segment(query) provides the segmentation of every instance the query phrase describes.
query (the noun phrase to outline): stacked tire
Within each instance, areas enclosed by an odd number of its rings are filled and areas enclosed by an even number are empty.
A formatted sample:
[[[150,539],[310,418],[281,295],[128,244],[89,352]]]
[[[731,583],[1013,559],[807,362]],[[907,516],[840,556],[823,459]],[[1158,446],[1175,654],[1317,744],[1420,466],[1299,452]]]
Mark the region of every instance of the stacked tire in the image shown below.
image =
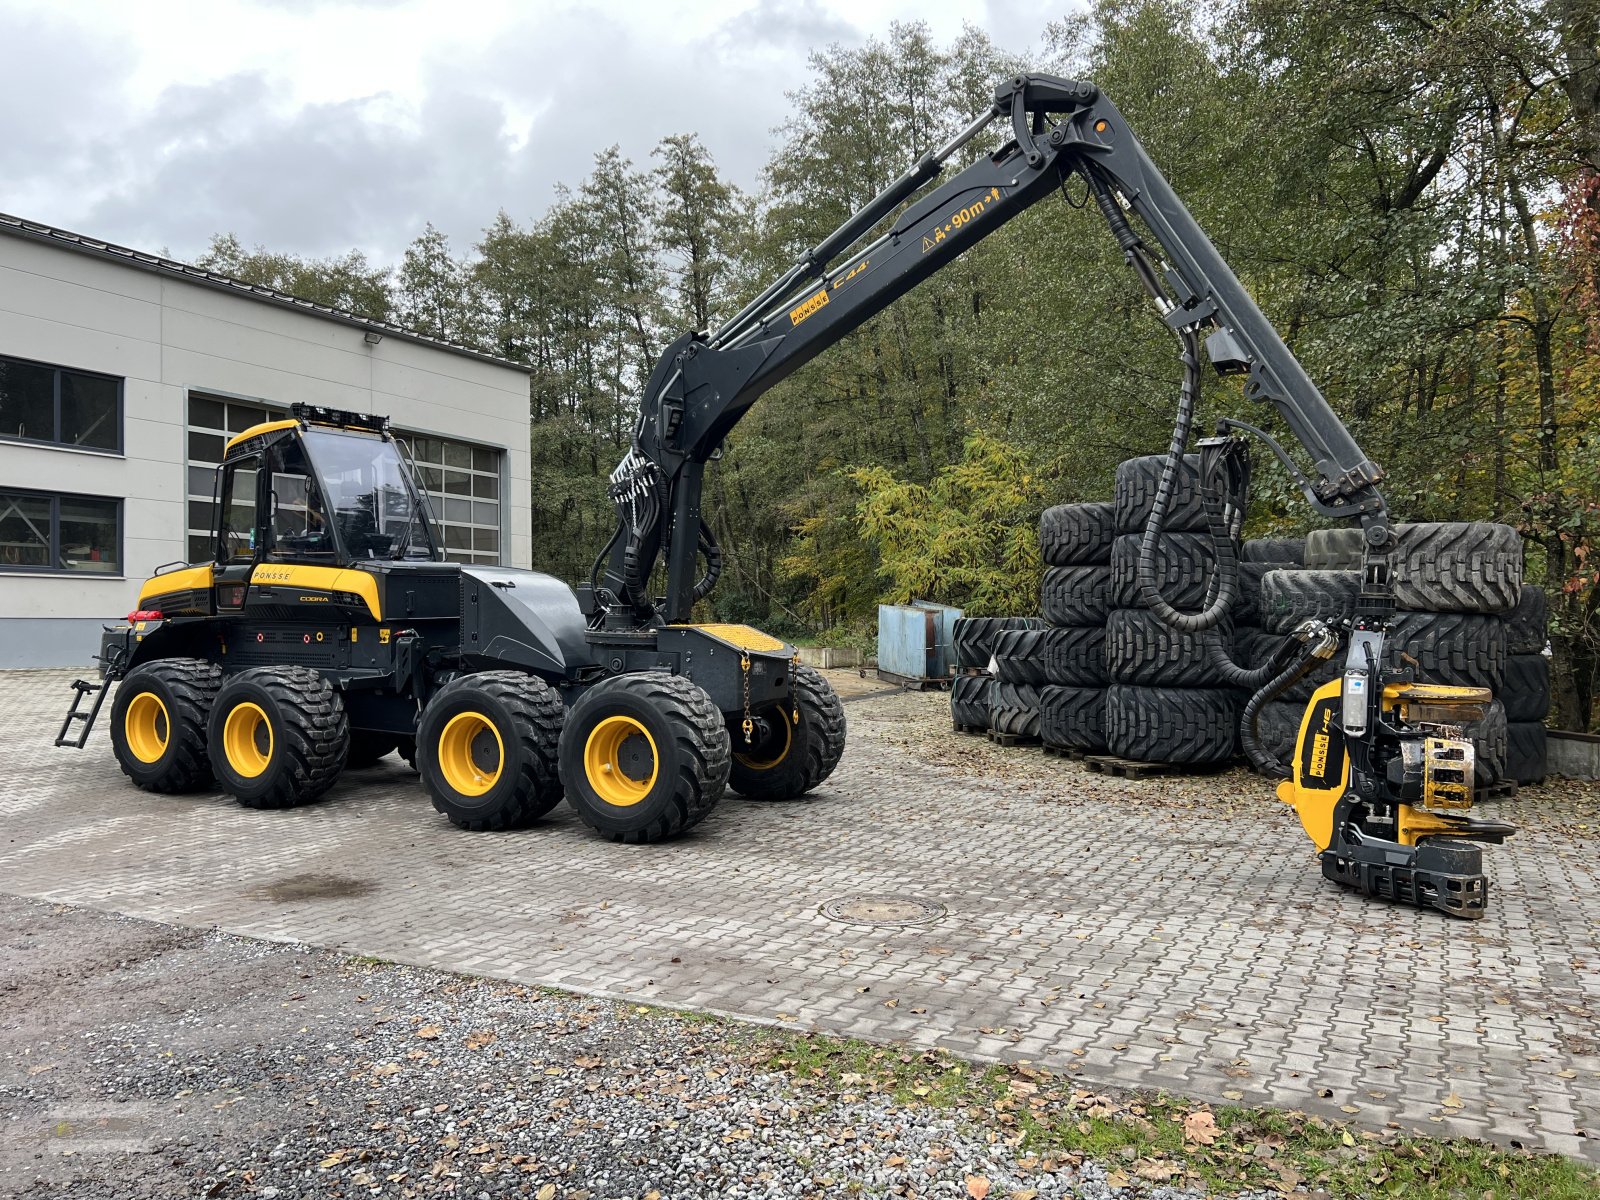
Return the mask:
[[[1507,653],[1506,683],[1501,694],[1507,717],[1506,775],[1521,786],[1542,783],[1547,773],[1547,737],[1544,722],[1551,704],[1551,684],[1545,589],[1532,585],[1523,585],[1516,608],[1506,617]]]
[[[1247,669],[1266,665],[1282,641],[1282,636],[1265,630],[1264,580],[1269,573],[1305,569],[1306,539],[1273,537],[1247,540],[1240,545],[1239,576],[1241,599],[1235,613],[1234,660]],[[1264,707],[1258,722],[1258,734],[1280,761],[1287,761],[1297,738],[1304,703],[1281,698]],[[1237,695],[1241,716],[1251,693],[1241,689]]]
[[[1080,503],[1055,506],[1043,512],[1040,524],[1041,552],[1046,568],[1040,608],[1050,627],[1044,632],[1041,645],[1041,738],[1048,747],[1091,753],[1106,751],[1105,711],[1106,689],[1106,621],[1110,610],[1112,550],[1116,537],[1116,511],[1111,503]]]
[[[1037,735],[1037,697],[1011,690],[1000,697],[995,672],[1002,649],[1000,640],[1007,636],[1004,652],[1010,654],[1016,644],[1007,635],[1043,629],[1044,622],[1034,617],[961,617],[954,623],[952,639],[958,673],[951,686],[951,714],[954,728],[965,733],[992,729],[993,707],[1001,699],[1002,723],[1008,729],[1029,724],[1027,713],[1031,706],[1033,724]]]
[[[1117,469],[1114,509],[1117,533],[1110,556],[1110,609],[1106,623],[1106,666],[1110,683],[1105,696],[1105,739],[1109,753],[1129,760],[1198,765],[1227,761],[1235,751],[1239,702],[1208,659],[1205,634],[1176,632],[1150,611],[1139,579],[1143,537],[1155,505],[1165,456],[1149,456],[1123,461]],[[1166,602],[1186,613],[1202,610],[1215,567],[1210,532],[1198,480],[1198,455],[1184,458],[1151,560],[1157,589]],[[1231,653],[1232,617],[1218,629]]]

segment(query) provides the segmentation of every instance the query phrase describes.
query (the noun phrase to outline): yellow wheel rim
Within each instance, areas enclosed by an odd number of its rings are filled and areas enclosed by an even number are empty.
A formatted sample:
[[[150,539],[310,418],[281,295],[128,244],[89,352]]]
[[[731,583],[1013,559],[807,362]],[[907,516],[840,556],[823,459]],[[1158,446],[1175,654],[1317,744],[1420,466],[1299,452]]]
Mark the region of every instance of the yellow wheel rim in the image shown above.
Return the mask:
[[[246,701],[237,704],[228,712],[223,729],[223,748],[226,759],[231,769],[244,778],[256,778],[265,771],[272,760],[274,745],[271,723],[263,709],[255,703]]]
[[[756,750],[751,753],[735,752],[734,757],[742,766],[754,770],[761,771],[773,769],[785,761],[793,743],[793,724],[789,714],[779,709],[774,713],[773,722],[782,729],[781,740],[774,755],[765,750]],[[742,736],[736,731],[736,742]]]
[[[486,794],[499,780],[504,768],[504,746],[498,729],[489,718],[475,711],[465,711],[451,718],[439,736],[437,751],[439,767],[448,785],[459,794],[474,797]]]
[[[644,800],[656,783],[659,770],[659,758],[655,742],[643,724],[631,717],[619,714],[604,718],[591,731],[585,744],[584,763],[587,780],[599,798],[609,804],[627,808]]]
[[[162,758],[168,747],[170,735],[170,720],[166,707],[159,697],[152,692],[144,691],[135,696],[124,713],[124,733],[129,750],[141,763],[154,764]]]

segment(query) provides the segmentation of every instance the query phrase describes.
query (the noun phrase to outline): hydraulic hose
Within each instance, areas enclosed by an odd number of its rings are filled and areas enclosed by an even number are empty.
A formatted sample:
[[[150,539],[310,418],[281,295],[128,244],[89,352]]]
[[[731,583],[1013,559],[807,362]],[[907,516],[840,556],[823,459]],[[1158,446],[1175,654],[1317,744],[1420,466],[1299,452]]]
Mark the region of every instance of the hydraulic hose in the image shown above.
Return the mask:
[[[722,553],[710,526],[702,519],[698,537],[698,549],[705,558],[707,565],[706,573],[695,586],[692,593],[692,601],[699,601],[712,591],[722,572]]]
[[[1263,707],[1306,675],[1319,659],[1308,647],[1293,663],[1283,669],[1258,691],[1253,694],[1242,712],[1240,720],[1240,743],[1247,757],[1258,772],[1269,779],[1285,779],[1291,776],[1290,769],[1262,744],[1259,731],[1259,717]]]

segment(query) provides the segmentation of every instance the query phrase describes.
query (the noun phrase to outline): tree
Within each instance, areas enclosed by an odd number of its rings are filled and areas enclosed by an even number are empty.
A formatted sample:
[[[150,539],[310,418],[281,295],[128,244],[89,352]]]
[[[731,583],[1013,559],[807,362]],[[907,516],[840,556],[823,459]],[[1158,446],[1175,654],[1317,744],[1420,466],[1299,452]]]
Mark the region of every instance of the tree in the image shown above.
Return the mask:
[[[695,330],[710,330],[714,316],[726,317],[740,240],[747,226],[744,199],[738,189],[722,180],[708,151],[694,133],[665,137],[652,153],[659,160],[654,179],[661,193],[657,232],[660,248],[674,261],[669,270],[677,278],[679,320]]]
[[[394,306],[388,283],[389,269],[371,266],[362,252],[353,249],[341,256],[321,260],[270,252],[260,245],[248,252],[233,233],[213,235],[206,251],[196,259],[196,265],[336,309],[377,320],[389,320]]]
[[[407,249],[397,275],[396,298],[397,315],[401,322],[420,333],[465,345],[477,345],[481,338],[483,321],[472,292],[471,277],[466,264],[452,256],[447,236],[429,222],[424,231]]]

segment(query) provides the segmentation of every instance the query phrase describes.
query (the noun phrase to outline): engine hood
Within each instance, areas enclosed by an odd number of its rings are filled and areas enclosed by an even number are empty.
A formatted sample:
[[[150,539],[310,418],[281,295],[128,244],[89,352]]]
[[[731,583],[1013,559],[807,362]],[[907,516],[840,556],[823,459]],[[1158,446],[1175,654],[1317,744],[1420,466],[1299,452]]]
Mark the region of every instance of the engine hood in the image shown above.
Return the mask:
[[[461,647],[464,659],[473,667],[490,668],[498,664],[532,671],[554,678],[570,678],[578,668],[594,664],[585,634],[585,622],[573,591],[559,579],[539,571],[465,564],[461,569]]]

